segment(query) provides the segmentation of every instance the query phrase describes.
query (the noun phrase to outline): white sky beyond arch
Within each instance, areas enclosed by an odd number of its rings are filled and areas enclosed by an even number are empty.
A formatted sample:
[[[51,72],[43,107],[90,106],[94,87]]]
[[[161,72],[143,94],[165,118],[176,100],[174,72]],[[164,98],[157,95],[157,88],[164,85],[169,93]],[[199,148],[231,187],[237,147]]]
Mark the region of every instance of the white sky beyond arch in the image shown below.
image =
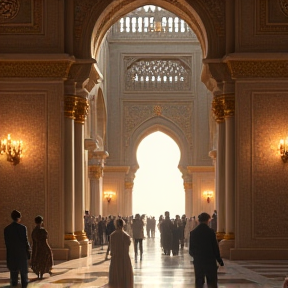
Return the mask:
[[[136,176],[134,180],[133,197],[133,214],[140,213],[155,216],[157,220],[166,210],[170,212],[171,219],[177,214],[181,215],[185,213],[185,193],[184,191],[182,175],[177,167],[180,159],[180,151],[178,146],[174,140],[162,132],[156,132],[147,136],[139,145],[137,152],[137,160],[140,167],[136,173]]]

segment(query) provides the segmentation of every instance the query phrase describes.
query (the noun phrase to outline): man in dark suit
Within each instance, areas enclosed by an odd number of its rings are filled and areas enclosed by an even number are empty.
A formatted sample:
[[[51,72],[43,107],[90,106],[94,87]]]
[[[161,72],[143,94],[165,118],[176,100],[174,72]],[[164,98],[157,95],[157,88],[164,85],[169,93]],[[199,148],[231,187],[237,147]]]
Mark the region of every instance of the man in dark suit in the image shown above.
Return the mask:
[[[27,236],[27,227],[19,223],[21,220],[21,213],[16,210],[12,210],[11,217],[14,221],[4,229],[4,235],[6,247],[7,255],[7,266],[10,271],[10,281],[12,286],[17,286],[18,282],[18,277],[19,271],[21,276],[21,281],[22,287],[27,287],[28,283],[28,262],[27,264],[28,256],[28,252],[26,252],[30,250],[30,247]]]
[[[221,265],[219,266],[224,266],[223,260],[220,256],[219,248],[215,232],[207,225],[210,219],[210,215],[206,213],[201,213],[198,217],[199,221],[199,225],[195,229],[190,232],[190,240],[189,253],[193,258],[194,269],[195,275],[195,288],[202,288],[205,282],[205,277],[206,277],[208,288],[217,288],[217,265],[216,261]]]

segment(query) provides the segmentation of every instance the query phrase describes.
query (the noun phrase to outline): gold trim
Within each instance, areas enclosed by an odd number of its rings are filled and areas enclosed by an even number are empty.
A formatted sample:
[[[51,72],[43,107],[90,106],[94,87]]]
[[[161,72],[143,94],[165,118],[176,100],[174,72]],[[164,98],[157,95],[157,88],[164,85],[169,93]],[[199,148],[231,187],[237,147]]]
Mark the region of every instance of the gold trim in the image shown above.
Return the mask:
[[[132,182],[125,182],[125,189],[133,189],[134,183]]]
[[[230,117],[234,116],[235,112],[235,94],[226,94],[221,96],[224,109],[224,118],[229,117]]]
[[[104,168],[104,172],[121,172],[128,173],[130,168],[130,166],[105,166]]]
[[[67,79],[70,68],[74,61],[70,60],[47,60],[43,61],[30,59],[28,60],[0,60],[0,77],[5,78],[56,78]]]
[[[234,240],[235,238],[235,234],[233,233],[227,233],[224,235],[224,239],[227,240]]]
[[[214,166],[187,166],[187,168],[190,173],[201,172],[215,172],[215,170]]]
[[[230,71],[232,79],[243,78],[288,78],[288,60],[268,60],[262,61],[264,60],[252,61],[230,61],[226,62]]]
[[[77,240],[74,234],[75,233],[66,233],[64,237],[64,240]]]
[[[77,103],[77,96],[73,95],[65,95],[64,100],[64,116],[67,118],[75,119],[75,111]]]
[[[81,230],[83,231],[75,231],[74,233],[75,235],[77,240],[79,241],[88,240],[87,236],[85,231]]]
[[[216,235],[216,239],[219,241],[223,240],[225,235],[225,232],[217,232]]]
[[[192,182],[184,182],[184,187],[185,191],[187,189],[192,189],[192,184],[193,186]]]
[[[99,180],[103,175],[103,169],[102,165],[94,165],[92,166],[88,166],[88,174],[89,178],[95,178]]]
[[[89,107],[88,100],[81,97],[76,97],[77,101],[77,104],[75,108],[75,122],[83,124],[85,123],[86,117],[88,114]]]
[[[212,110],[215,121],[218,123],[224,122],[224,109],[223,105],[222,98],[218,96],[219,97],[214,97],[213,101],[212,102]]]

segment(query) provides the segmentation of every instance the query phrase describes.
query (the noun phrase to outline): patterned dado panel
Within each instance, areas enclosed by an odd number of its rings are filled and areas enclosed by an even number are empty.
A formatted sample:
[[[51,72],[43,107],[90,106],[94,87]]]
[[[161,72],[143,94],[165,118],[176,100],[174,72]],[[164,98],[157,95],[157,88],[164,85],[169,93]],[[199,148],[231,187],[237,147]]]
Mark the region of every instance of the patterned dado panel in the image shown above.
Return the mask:
[[[287,83],[281,82],[272,84],[267,83],[251,84],[245,83],[237,84],[236,111],[237,126],[236,129],[237,133],[236,140],[237,145],[236,168],[237,173],[236,194],[237,223],[236,232],[237,241],[236,244],[237,248],[246,247],[287,247],[288,232],[287,229],[288,222],[287,217],[282,216],[287,214],[286,204],[288,181],[288,165],[283,163],[279,154],[278,147],[280,139],[288,137],[288,121],[287,110],[284,104],[287,99],[288,95],[287,91],[288,87]],[[273,237],[273,243],[268,239]]]
[[[177,126],[183,133],[186,137],[186,138],[192,150],[193,142],[192,135],[193,131],[192,122],[194,109],[192,101],[188,102],[172,102],[159,104],[155,103],[147,103],[135,102],[129,103],[125,102],[123,109],[123,120],[124,118],[123,130],[124,138],[123,138],[125,150],[129,149],[130,140],[132,135],[139,126],[150,119],[156,117],[162,117],[169,120]]]
[[[63,46],[64,41],[60,38],[64,37],[63,30],[63,25],[61,18],[64,10],[62,1],[54,0],[0,0],[0,33],[2,41],[0,41],[0,49],[1,53],[22,53],[25,48],[25,52],[42,53],[57,53],[63,53]]]
[[[238,34],[236,38],[238,43],[236,43],[236,52],[259,51],[267,52],[268,51],[286,52],[288,43],[288,1],[286,0],[242,0],[238,0],[236,6],[237,15],[236,20],[236,25],[239,24]],[[250,28],[254,26],[254,30]],[[256,13],[257,17],[254,17]]]
[[[22,212],[23,216],[22,223],[27,225],[29,238],[35,225],[33,220],[38,214],[43,215],[44,219],[45,225],[49,232],[49,242],[52,247],[59,247],[63,246],[63,214],[62,199],[63,195],[62,186],[62,146],[61,129],[62,121],[61,112],[62,86],[60,83],[38,84],[13,83],[13,88],[7,84],[0,83],[0,121],[1,125],[0,134],[0,139],[6,138],[8,133],[11,133],[11,138],[16,140],[21,139],[23,142],[23,156],[19,164],[14,166],[6,160],[6,155],[0,155],[0,217],[1,217],[0,228],[1,232],[11,221],[10,214],[13,209],[17,209]],[[0,237],[0,249],[4,247],[3,237]]]

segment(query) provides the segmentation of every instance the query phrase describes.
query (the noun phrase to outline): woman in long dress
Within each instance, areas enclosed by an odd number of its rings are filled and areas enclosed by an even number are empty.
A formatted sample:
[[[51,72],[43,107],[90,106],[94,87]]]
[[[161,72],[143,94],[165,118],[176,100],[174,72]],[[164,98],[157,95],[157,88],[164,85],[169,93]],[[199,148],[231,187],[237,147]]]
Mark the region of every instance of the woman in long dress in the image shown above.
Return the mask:
[[[47,230],[43,227],[43,217],[39,215],[35,219],[35,223],[36,225],[32,232],[32,248],[31,267],[34,273],[41,279],[43,278],[43,274],[47,273],[52,274],[53,257],[51,249],[48,243],[48,234]]]
[[[124,224],[122,219],[118,219],[116,222],[116,230],[110,235],[110,239],[109,243],[110,247],[111,260],[109,270],[109,287],[114,288],[133,288],[134,281],[133,274],[133,270],[129,253],[129,247],[131,243],[131,238],[123,229]]]

